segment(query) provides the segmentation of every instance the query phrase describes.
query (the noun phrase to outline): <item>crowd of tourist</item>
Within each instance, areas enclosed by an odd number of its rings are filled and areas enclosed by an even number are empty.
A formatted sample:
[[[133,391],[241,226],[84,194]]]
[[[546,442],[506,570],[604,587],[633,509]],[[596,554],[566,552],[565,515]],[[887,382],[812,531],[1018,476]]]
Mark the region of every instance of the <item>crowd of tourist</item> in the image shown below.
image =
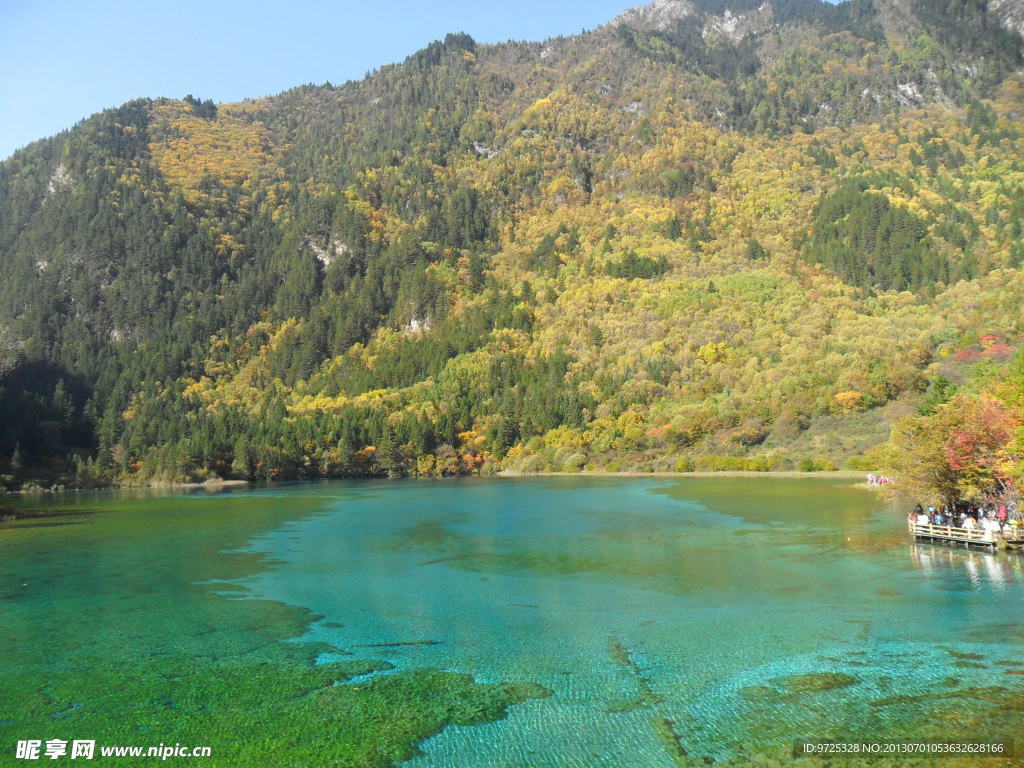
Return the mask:
[[[985,506],[961,505],[947,506],[940,509],[930,505],[926,511],[919,503],[910,513],[908,519],[910,523],[917,526],[938,525],[980,531],[989,539],[994,539],[996,535],[1002,533],[1015,537],[1020,533],[1024,533],[1024,519],[1019,508],[1013,504],[1008,505],[1004,504]]]

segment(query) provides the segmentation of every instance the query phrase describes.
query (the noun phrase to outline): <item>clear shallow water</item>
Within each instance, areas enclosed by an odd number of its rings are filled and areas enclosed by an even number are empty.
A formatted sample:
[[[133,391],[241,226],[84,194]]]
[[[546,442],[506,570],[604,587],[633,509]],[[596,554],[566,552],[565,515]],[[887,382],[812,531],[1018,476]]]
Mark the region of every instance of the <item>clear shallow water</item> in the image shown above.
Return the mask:
[[[371,647],[397,667],[436,666],[491,680],[532,680],[553,689],[555,696],[514,707],[507,719],[482,727],[449,729],[426,744],[416,766],[673,765],[649,723],[654,716],[671,719],[688,753],[719,759],[737,756],[745,745],[787,743],[797,738],[906,733],[906,707],[870,704],[895,695],[926,695],[969,686],[1007,685],[1007,668],[991,662],[1024,658],[1020,628],[1024,574],[1020,560],[915,547],[905,539],[901,516],[865,490],[826,480],[747,479],[623,480],[556,478],[372,486],[317,515],[258,538],[250,548],[273,556],[278,564],[245,582],[257,595],[307,607],[326,618],[306,635],[352,652]],[[806,696],[788,694],[779,678],[818,673],[845,673],[857,682]]]
[[[327,483],[145,501],[91,503],[105,511],[63,521],[74,528],[14,531],[26,540],[7,554],[51,572],[43,606],[11,592],[13,609],[0,619],[30,621],[29,605],[55,618],[55,627],[14,659],[29,669],[70,654],[60,618],[92,609],[98,654],[147,642],[181,644],[184,606],[202,619],[200,651],[262,653],[259,643],[233,625],[209,640],[220,603],[228,597],[281,602],[322,617],[305,626],[292,620],[266,631],[297,648],[315,648],[321,663],[354,658],[380,658],[395,667],[347,683],[360,684],[422,666],[466,673],[481,681],[531,681],[555,692],[511,707],[505,719],[470,727],[450,726],[420,746],[423,753],[408,764],[418,767],[678,766],[655,724],[666,719],[689,756],[722,761],[786,747],[795,739],[860,736],[986,738],[1010,727],[1006,714],[1020,709],[1024,653],[1024,558],[914,546],[907,541],[900,512],[885,507],[870,492],[830,479],[728,478],[639,479],[547,478],[378,483]],[[106,632],[98,602],[150,633],[143,641]],[[212,593],[200,603],[185,593],[199,581]],[[110,562],[137,576],[111,579]],[[89,559],[66,559],[86,540]],[[160,578],[135,580],[153,570]]]

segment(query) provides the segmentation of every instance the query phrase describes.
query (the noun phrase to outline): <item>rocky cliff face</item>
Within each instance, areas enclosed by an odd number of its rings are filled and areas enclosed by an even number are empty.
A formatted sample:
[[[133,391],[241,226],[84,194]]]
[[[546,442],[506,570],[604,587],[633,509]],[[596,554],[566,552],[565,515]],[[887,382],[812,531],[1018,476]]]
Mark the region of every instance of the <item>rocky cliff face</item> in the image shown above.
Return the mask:
[[[736,43],[749,34],[757,35],[777,27],[779,22],[771,0],[763,0],[760,4],[742,0],[734,4],[704,3],[687,0],[656,0],[649,4],[630,9],[613,19],[607,26],[614,28],[624,26],[643,32],[666,32],[671,30],[680,22],[688,19],[700,26],[704,39],[709,39],[722,34]]]
[[[697,10],[693,2],[689,0],[656,0],[649,4],[632,8],[621,14],[609,22],[609,26],[616,27],[624,25],[644,31],[663,31],[669,29],[673,24],[681,19],[695,15]]]
[[[989,0],[989,7],[996,15],[1004,27],[1024,36],[1024,0]]]

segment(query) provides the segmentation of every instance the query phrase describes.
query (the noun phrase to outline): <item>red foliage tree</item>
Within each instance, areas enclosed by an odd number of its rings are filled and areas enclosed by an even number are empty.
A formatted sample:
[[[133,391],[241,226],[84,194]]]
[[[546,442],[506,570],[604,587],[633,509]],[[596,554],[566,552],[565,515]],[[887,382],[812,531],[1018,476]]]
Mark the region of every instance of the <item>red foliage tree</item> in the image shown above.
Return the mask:
[[[945,454],[950,467],[957,473],[960,490],[964,498],[976,498],[993,493],[1004,496],[1013,486],[1008,450],[1021,423],[1019,416],[1000,401],[987,397],[977,398],[958,398],[954,401],[956,408],[956,424],[945,445]]]

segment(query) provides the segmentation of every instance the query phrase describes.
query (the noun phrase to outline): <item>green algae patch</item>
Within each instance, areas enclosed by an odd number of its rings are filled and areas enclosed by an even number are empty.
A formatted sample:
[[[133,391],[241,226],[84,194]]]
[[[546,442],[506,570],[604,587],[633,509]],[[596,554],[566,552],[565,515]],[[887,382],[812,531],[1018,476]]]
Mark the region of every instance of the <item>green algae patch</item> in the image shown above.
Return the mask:
[[[348,659],[320,666],[333,671],[340,676],[339,679],[347,680],[368,675],[382,671],[389,671],[394,669],[393,665],[385,661],[373,659]]]
[[[290,642],[322,618],[300,607],[254,598],[237,582],[266,568],[271,562],[260,554],[241,550],[252,537],[319,510],[316,500],[287,505],[258,495],[205,498],[149,498],[140,503],[113,501],[100,510],[92,497],[87,524],[41,530],[20,519],[4,525],[0,546],[0,593],[13,595],[0,614],[0,632],[4,639],[4,672],[0,677],[0,744],[12,744],[22,738],[95,739],[98,744],[157,744],[210,745],[213,758],[176,764],[247,768],[264,765],[386,768],[418,754],[418,745],[450,725],[476,725],[504,717],[509,706],[552,693],[532,683],[476,683],[471,676],[430,670],[392,671],[392,664],[376,658],[348,658],[317,665],[320,655],[349,653],[322,642]]]
[[[351,768],[386,768],[418,754],[418,744],[450,725],[477,725],[505,717],[508,707],[526,700],[551,695],[550,691],[534,684],[475,683],[470,676],[431,670],[411,670],[375,678],[366,685],[332,685],[340,674],[355,676],[387,667],[378,662],[343,663],[310,668],[274,663],[219,666],[215,670],[193,673],[173,681],[153,678],[153,667],[118,676],[112,668],[96,668],[85,681],[72,677],[45,687],[20,704],[15,694],[32,678],[4,679],[0,692],[4,703],[0,717],[11,721],[0,733],[21,734],[44,731],[49,738],[73,738],[87,732],[101,743],[130,743],[148,740],[212,745],[217,766],[247,766],[267,764],[268,757],[287,758],[279,764],[345,766]],[[68,696],[89,696],[83,701],[67,706]]]
[[[981,661],[986,658],[980,654],[959,652],[952,649],[945,649],[947,653],[956,659],[974,661]]]
[[[851,686],[859,682],[857,678],[841,673],[809,673],[811,674],[789,675],[770,679],[768,682],[784,689],[787,693],[794,694],[813,693],[834,690]]]
[[[910,695],[899,695],[871,701],[870,705],[874,707],[884,707],[902,704],[910,704],[937,701],[985,702],[1016,711],[1018,720],[1024,709],[1024,692],[1012,690],[1002,686],[994,686],[982,687],[975,686],[956,691]]]
[[[892,695],[867,702],[877,712],[863,720],[840,721],[817,719],[820,725],[793,735],[780,720],[781,704],[799,709],[808,699],[767,686],[752,686],[739,692],[753,704],[740,710],[726,741],[733,756],[715,762],[716,768],[769,767],[795,765],[817,768],[857,768],[861,765],[890,768],[955,765],[959,768],[1011,768],[1019,763],[1019,758],[959,755],[953,759],[901,755],[860,757],[844,754],[840,761],[833,755],[796,755],[793,750],[793,738],[798,735],[802,740],[837,739],[884,741],[948,741],[960,738],[1007,742],[1017,740],[1024,721],[1024,690],[1010,686],[977,686],[954,690],[962,681],[953,678],[935,681],[933,689],[922,693]],[[780,745],[785,741],[790,742],[788,751]]]
[[[604,707],[603,711],[610,714],[624,713],[631,712],[652,707],[662,702],[665,698],[653,691],[643,670],[635,660],[629,649],[614,637],[609,637],[608,642],[608,655],[613,664],[620,668],[634,680],[638,689],[638,695],[630,698],[612,701]]]
[[[690,765],[690,760],[672,721],[666,718],[652,718],[651,723],[654,730],[665,751],[677,766],[684,768]]]
[[[1005,623],[996,623],[966,628],[961,639],[968,642],[991,643],[1018,643],[1024,635],[1024,623],[1016,622],[1007,622]]]
[[[622,643],[614,638],[609,638],[608,643],[608,654],[613,663],[624,668],[634,668],[634,663],[629,652]]]
[[[605,706],[603,711],[609,714],[626,713],[649,708],[663,702],[663,697],[648,690],[645,690],[638,696],[634,698],[614,701]]]
[[[505,718],[508,707],[532,698],[542,698],[553,694],[550,690],[532,683],[476,683],[471,676],[428,669],[417,669],[376,678],[362,686],[336,686],[319,692],[310,705],[325,714],[333,715],[328,723],[320,723],[326,729],[318,736],[316,749],[308,753],[309,764],[338,766],[344,768],[384,768],[420,755],[419,744],[450,725],[474,726]],[[293,753],[297,765],[301,765],[300,753]]]
[[[383,648],[395,648],[425,646],[434,646],[443,644],[443,641],[435,640],[412,640],[410,641],[400,641],[358,644],[349,647],[355,648],[376,649]]]
[[[738,694],[743,698],[749,701],[757,702],[762,701],[767,701],[778,698],[781,694],[778,690],[770,687],[757,685],[758,686],[746,686],[739,689]]]
[[[766,681],[770,685],[753,685],[740,688],[737,692],[740,697],[752,703],[770,706],[777,702],[797,702],[807,695],[837,690],[851,686],[860,682],[857,678],[841,673],[810,673],[775,677]]]
[[[838,759],[834,756],[795,755],[793,744],[783,746],[776,745],[760,748],[755,751],[737,747],[737,756],[715,761],[704,759],[699,761],[689,758],[687,762],[675,762],[680,767],[706,768],[709,764],[717,768],[792,768],[796,766],[803,768],[997,768],[1017,768],[1017,761],[1012,759],[994,758],[989,756],[975,757],[936,758],[876,755],[865,757],[845,755]]]

